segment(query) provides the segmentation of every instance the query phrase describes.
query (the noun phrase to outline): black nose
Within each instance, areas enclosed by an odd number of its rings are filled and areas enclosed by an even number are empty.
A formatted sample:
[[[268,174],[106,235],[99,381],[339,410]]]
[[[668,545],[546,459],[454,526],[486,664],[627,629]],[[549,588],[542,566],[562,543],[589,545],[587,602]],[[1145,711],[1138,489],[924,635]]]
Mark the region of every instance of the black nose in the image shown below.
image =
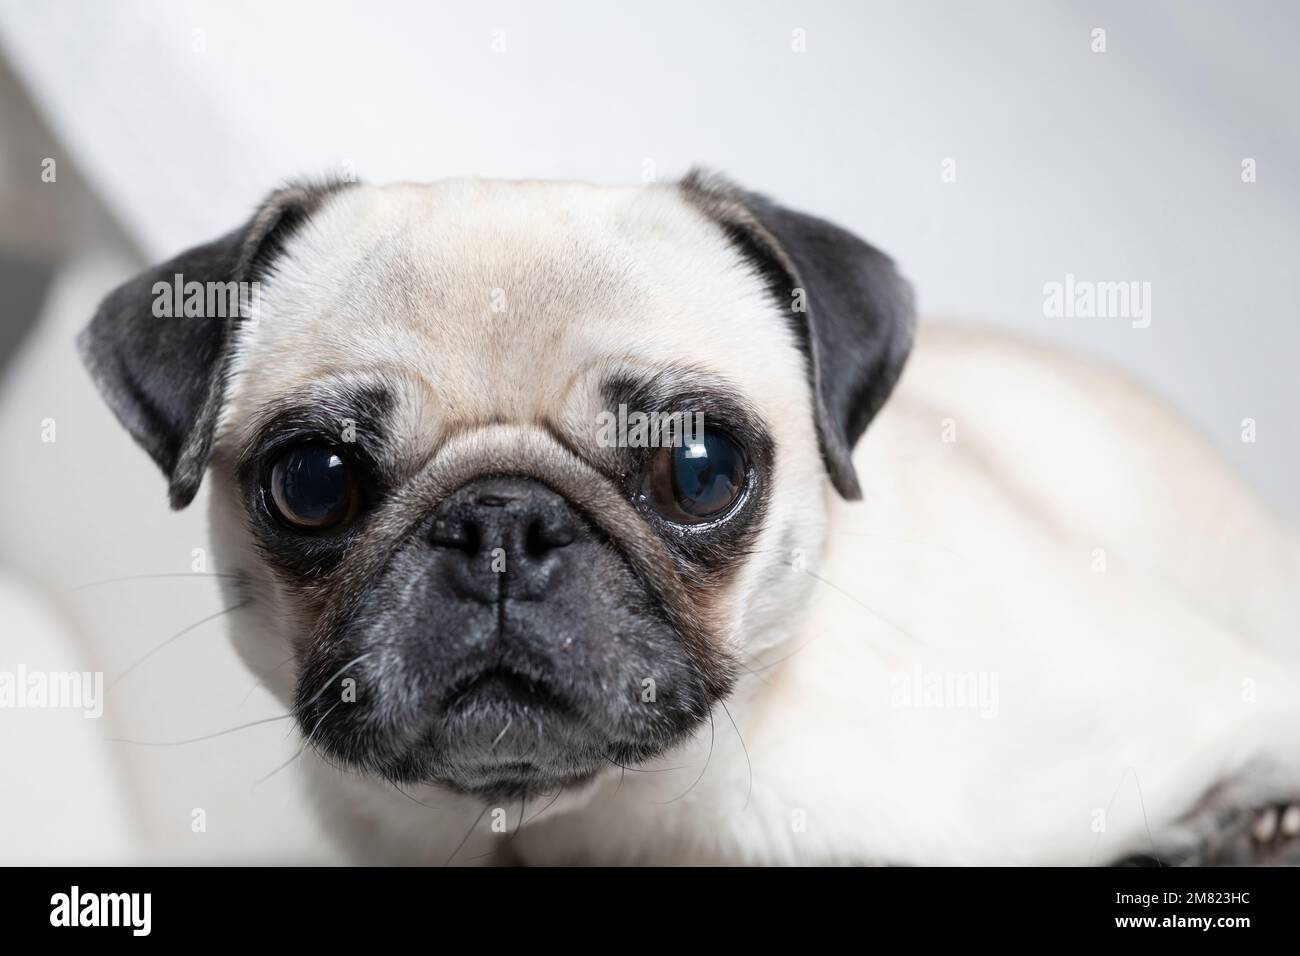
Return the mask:
[[[444,500],[432,515],[428,540],[444,554],[444,561],[455,588],[464,595],[487,603],[509,598],[531,600],[542,598],[567,565],[570,545],[588,535],[587,526],[565,498],[537,482],[521,478],[485,478],[470,482]]]

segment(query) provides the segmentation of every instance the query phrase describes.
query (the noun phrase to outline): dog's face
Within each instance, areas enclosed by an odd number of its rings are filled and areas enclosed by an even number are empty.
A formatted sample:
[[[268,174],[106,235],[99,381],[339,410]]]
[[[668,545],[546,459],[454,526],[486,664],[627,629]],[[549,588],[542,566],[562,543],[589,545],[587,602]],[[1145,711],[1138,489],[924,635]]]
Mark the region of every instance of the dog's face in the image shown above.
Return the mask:
[[[682,183],[624,191],[566,184],[458,182],[425,186],[294,188],[274,194],[246,227],[136,278],[107,298],[81,345],[113,409],[170,476],[173,505],[187,504],[208,468],[222,571],[237,573],[244,623],[235,626],[241,652],[294,706],[303,735],[329,760],[399,782],[434,782],[484,797],[546,791],[658,755],[708,719],[760,644],[782,640],[809,580],[791,569],[820,547],[827,488],[857,494],[849,450],[894,383],[912,338],[907,292],[886,258],[840,230],[714,180],[693,176]],[[257,282],[252,318],[158,317],[156,299],[181,282]]]

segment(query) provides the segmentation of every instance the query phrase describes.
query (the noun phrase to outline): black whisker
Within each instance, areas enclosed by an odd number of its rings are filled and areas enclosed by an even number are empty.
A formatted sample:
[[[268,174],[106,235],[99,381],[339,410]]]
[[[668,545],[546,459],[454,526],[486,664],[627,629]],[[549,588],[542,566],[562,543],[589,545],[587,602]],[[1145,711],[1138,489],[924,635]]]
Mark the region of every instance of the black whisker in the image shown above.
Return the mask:
[[[251,603],[251,599],[243,601],[203,618],[174,634],[130,665],[108,684],[110,690],[129,674],[154,655],[181,637],[206,623],[247,606]]]
[[[320,718],[306,737],[302,745],[297,752],[282,764],[268,774],[254,782],[253,787],[255,788],[290,765],[303,755],[311,745],[312,739],[319,728],[341,701],[336,701]]]
[[[738,737],[746,758],[748,770],[748,787],[746,801],[742,808],[742,812],[748,808],[752,796],[753,782],[753,770],[749,752],[732,714],[724,701],[718,701],[726,713]]]
[[[311,705],[327,690],[331,687],[335,679],[343,674],[351,667],[360,661],[369,656],[371,652],[365,652],[346,664],[324,683],[311,698],[298,707],[299,711],[304,710]]]
[[[294,658],[290,657],[275,667],[265,675],[259,677],[258,681],[253,685],[241,701],[241,706],[248,701],[248,700],[257,689],[264,686],[266,680],[273,674],[277,672],[285,666],[292,662]]]
[[[678,801],[688,795],[703,778],[707,771],[710,765],[715,741],[715,723],[712,710],[711,708],[709,712],[710,722],[710,744],[704,767],[699,775],[687,790],[680,795],[667,801],[653,801],[658,804],[662,805]]]
[[[473,860],[481,860],[499,853],[502,848],[510,845],[522,830],[526,808],[526,802],[529,795],[525,788],[521,801],[521,806],[518,825],[517,823],[516,830],[507,834],[506,839],[486,852],[472,857]]]
[[[460,842],[450,856],[444,861],[443,866],[448,866],[464,846],[490,807],[486,803],[483,809],[463,837]]]
[[[643,773],[659,773],[687,769],[687,766],[678,766],[663,768],[636,768],[627,766],[615,760],[607,754],[602,754],[606,760],[615,766],[619,767],[626,772]]]
[[[173,572],[171,573],[143,574],[98,580],[79,585],[69,589],[69,593],[75,592],[107,584],[154,579],[177,578],[219,578],[240,579],[243,575],[231,573],[207,572]]]
[[[392,787],[412,802],[423,807],[437,811],[443,812],[447,809],[423,802],[407,792],[396,782],[396,781],[388,780]]]
[[[281,715],[252,721],[221,731],[183,740],[158,742],[141,741],[123,738],[105,738],[109,742],[130,744],[135,746],[156,747],[164,747],[177,746],[199,742],[220,737],[256,726],[292,718],[293,713]]]
[[[538,818],[553,806],[558,800],[564,791],[564,786],[560,788],[547,804],[539,811],[520,824],[521,828],[532,822]]]
[[[836,591],[866,611],[874,617],[892,628],[905,638],[916,643],[924,645],[926,643],[916,638],[896,623],[833,582],[805,569],[803,573]]]
[[[758,677],[758,672],[770,669],[790,659],[823,636],[827,632],[823,632],[799,645],[789,653],[770,662],[764,663],[756,669],[751,669],[748,664],[758,662],[758,656],[751,658],[749,662],[742,664],[748,672]]]
[[[290,758],[269,773],[255,781],[253,785],[254,789],[287,767],[303,755],[308,746],[304,743]]]
[[[861,600],[836,583],[825,578],[806,568],[797,568],[790,566],[792,571],[804,574],[816,581],[830,588],[857,605],[881,622],[887,625],[903,637],[912,642],[924,646],[930,646],[925,642],[920,640],[889,618]],[[756,549],[747,553],[752,554],[778,554],[782,555],[781,563],[788,564],[788,555],[784,551],[777,549]]]

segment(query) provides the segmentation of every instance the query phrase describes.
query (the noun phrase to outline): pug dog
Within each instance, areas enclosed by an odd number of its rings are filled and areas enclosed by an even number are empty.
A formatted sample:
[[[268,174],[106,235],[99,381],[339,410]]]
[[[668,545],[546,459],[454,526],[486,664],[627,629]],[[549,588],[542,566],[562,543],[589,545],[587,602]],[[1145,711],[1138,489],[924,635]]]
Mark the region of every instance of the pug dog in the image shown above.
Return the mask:
[[[666,864],[1018,864],[1288,860],[1300,834],[1300,547],[1180,419],[1114,372],[999,333],[915,325],[912,292],[889,258],[846,230],[703,172],[627,190],[569,183],[452,181],[424,185],[296,184],[274,192],[243,227],[133,278],[107,296],[78,343],[104,399],[166,475],[172,508],[185,508],[208,475],[213,548],[236,610],[230,630],[241,658],[297,717],[303,790],[353,860],[397,863]],[[239,289],[239,309],[212,309],[210,291]]]

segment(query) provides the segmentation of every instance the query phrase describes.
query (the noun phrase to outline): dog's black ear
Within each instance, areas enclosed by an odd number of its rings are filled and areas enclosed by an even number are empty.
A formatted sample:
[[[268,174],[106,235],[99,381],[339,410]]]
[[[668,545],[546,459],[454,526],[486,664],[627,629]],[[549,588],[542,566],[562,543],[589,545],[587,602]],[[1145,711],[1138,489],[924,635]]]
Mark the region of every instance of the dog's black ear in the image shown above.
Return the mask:
[[[787,209],[758,194],[746,191],[717,176],[694,170],[680,183],[685,197],[721,226],[727,237],[764,279],[783,312],[787,314],[807,361],[814,398],[819,443],[830,478],[839,493],[850,500],[862,497],[851,457],[853,446],[891,393],[911,349],[915,320],[912,290],[887,256],[845,230],[821,219]]]
[[[130,434],[150,455],[168,478],[170,504],[177,510],[189,504],[197,492],[210,457],[215,427],[223,400],[228,361],[236,325],[248,317],[249,303],[256,305],[256,286],[288,239],[341,184],[289,186],[272,194],[245,225],[209,243],[189,250],[130,279],[107,296],[77,341],[82,358],[106,402]],[[178,288],[187,299],[186,288],[203,290],[190,309],[174,297]]]

